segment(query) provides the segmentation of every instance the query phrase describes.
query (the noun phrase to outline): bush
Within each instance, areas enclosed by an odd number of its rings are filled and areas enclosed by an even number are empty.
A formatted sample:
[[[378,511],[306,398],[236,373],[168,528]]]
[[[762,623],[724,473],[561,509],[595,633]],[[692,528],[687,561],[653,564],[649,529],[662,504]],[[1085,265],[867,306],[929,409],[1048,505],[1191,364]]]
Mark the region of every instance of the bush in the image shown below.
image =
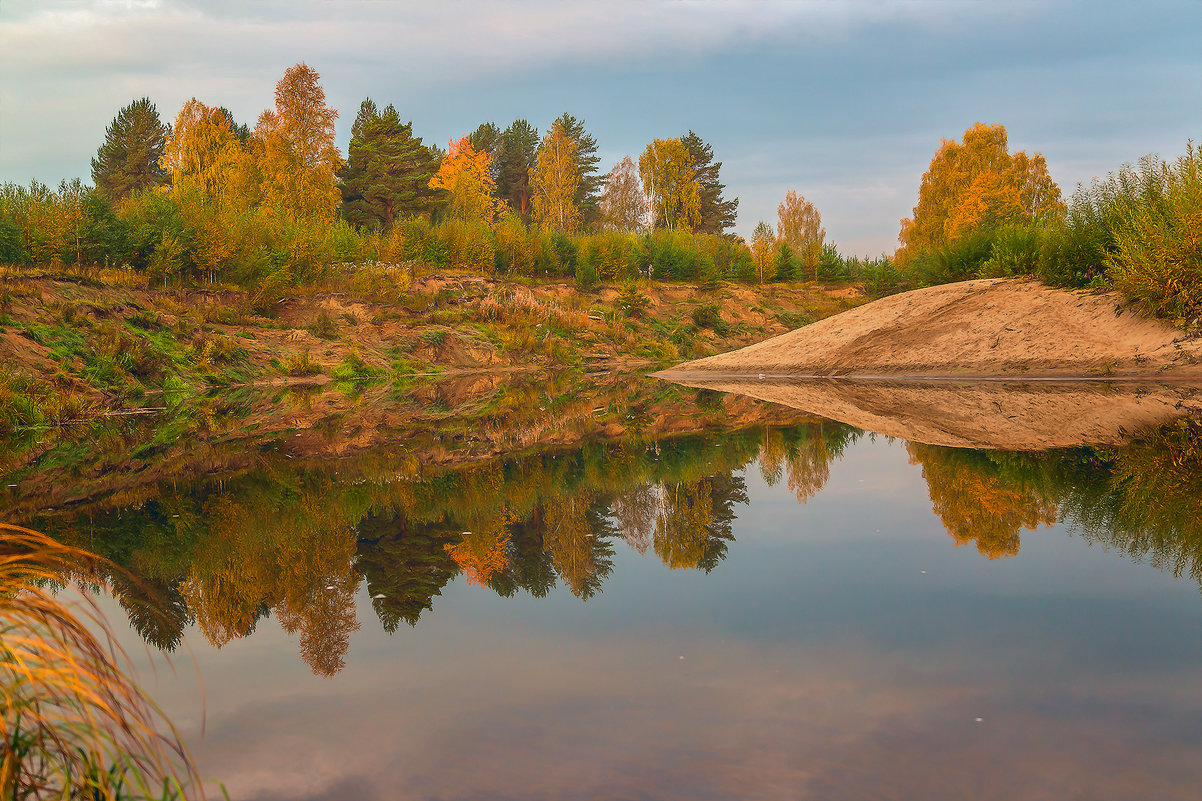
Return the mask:
[[[301,353],[292,355],[284,364],[282,370],[285,375],[293,377],[302,377],[316,375],[322,372],[322,365],[311,358],[308,350]]]
[[[725,335],[729,329],[729,324],[722,320],[718,304],[704,304],[694,308],[691,312],[691,317],[695,325],[699,328],[708,328],[720,335]]]
[[[314,322],[307,326],[307,330],[315,336],[323,339],[334,340],[338,338],[339,330],[337,322],[326,312],[322,311]]]
[[[331,377],[339,381],[345,381],[368,377],[381,375],[383,371],[379,368],[367,364],[356,351],[352,351],[345,359],[331,370]]]
[[[616,299],[617,304],[626,316],[631,317],[640,317],[650,302],[648,298],[640,293],[635,284],[629,283],[625,287],[620,295]]]
[[[1202,314],[1202,152],[1190,143],[1186,155],[1173,164],[1144,164],[1139,202],[1122,205],[1116,213],[1112,249],[1106,261],[1114,286],[1156,315],[1194,321]]]
[[[1037,274],[1042,241],[1041,229],[1031,226],[1004,226],[996,232],[991,246],[989,258],[982,264],[978,272],[980,277],[1011,277]]]

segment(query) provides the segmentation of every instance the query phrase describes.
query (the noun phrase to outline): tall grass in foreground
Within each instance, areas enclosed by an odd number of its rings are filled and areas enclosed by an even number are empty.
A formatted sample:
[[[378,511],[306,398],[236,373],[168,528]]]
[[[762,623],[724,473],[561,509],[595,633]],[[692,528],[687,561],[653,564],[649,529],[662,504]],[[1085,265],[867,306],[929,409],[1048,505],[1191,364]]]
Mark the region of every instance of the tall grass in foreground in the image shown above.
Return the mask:
[[[64,584],[67,577],[91,574],[94,567],[116,568],[89,554],[65,546],[27,529],[0,523],[0,751],[0,799],[180,799],[205,797],[199,776],[176,730],[124,672],[130,660],[115,642],[98,607],[85,592],[78,604],[68,604],[51,590]]]

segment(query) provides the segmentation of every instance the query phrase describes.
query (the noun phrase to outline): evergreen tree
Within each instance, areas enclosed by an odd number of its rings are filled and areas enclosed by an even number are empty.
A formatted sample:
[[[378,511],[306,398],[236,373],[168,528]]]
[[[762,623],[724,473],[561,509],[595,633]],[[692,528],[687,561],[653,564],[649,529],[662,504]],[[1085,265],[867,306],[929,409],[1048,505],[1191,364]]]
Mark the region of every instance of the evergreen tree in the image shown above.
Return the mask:
[[[494,187],[499,180],[497,156],[502,133],[500,128],[494,123],[486,122],[479,125],[475,131],[468,136],[468,142],[477,153],[484,153],[488,155],[490,160],[490,173]]]
[[[719,171],[723,162],[713,162],[713,153],[712,146],[706,143],[691,129],[680,141],[688,151],[692,159],[694,167],[694,180],[697,185],[700,198],[700,222],[696,228],[698,233],[724,234],[726,230],[734,226],[737,218],[738,198],[726,200],[721,196],[725,186],[719,179]]]
[[[494,170],[497,186],[497,195],[525,220],[529,219],[531,207],[530,172],[535,165],[540,142],[539,131],[522,118],[514,121],[500,134],[494,156]]]
[[[119,201],[135,190],[165,183],[165,174],[159,162],[163,155],[168,128],[160,121],[155,105],[145,97],[121,109],[106,131],[105,138],[91,162],[93,182],[99,191],[111,202]]]
[[[556,120],[567,135],[575,141],[577,153],[577,171],[579,182],[574,200],[580,212],[582,225],[587,231],[595,228],[601,223],[600,202],[600,194],[605,180],[598,172],[597,166],[600,160],[596,154],[597,146],[595,138],[584,130],[584,122],[565,112]]]
[[[381,112],[370,98],[362,102],[353,126],[346,164],[340,171],[344,219],[356,226],[382,228],[400,217],[430,212],[439,194],[428,186],[438,167],[438,158],[432,150],[422,144],[421,138],[412,136],[412,123],[402,123],[395,108],[391,104]]]

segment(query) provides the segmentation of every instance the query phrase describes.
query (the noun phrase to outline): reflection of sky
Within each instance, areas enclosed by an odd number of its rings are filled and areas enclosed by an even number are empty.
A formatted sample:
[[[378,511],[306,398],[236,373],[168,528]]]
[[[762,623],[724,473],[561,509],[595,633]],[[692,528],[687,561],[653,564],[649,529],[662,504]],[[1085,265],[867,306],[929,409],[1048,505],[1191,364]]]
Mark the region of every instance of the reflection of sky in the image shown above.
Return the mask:
[[[600,595],[584,604],[560,588],[545,599],[506,599],[456,578],[416,627],[384,634],[360,591],[360,631],[353,636],[346,669],[331,680],[315,678],[273,620],[218,652],[191,637],[207,692],[207,735],[197,751],[204,774],[224,780],[234,799],[410,798],[423,799],[677,798],[682,799],[1175,799],[1196,798],[1202,767],[1196,757],[1202,744],[1202,604],[1195,584],[1085,544],[1059,527],[1026,533],[1018,557],[989,562],[971,547],[955,547],[931,511],[918,466],[910,466],[902,444],[864,439],[833,465],[827,489],[800,506],[783,485],[766,487],[754,466],[745,472],[752,505],[741,507],[728,557],[709,575],[669,569],[619,544],[613,572]],[[163,672],[150,683],[190,738],[197,733],[194,675],[181,656],[176,679]]]

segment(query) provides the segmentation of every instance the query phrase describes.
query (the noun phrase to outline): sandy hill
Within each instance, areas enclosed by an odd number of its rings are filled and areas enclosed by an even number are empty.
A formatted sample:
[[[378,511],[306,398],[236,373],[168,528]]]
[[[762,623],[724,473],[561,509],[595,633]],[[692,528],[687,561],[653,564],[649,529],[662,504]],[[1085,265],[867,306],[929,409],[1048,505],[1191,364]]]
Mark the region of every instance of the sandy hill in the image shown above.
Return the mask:
[[[1053,289],[1033,280],[985,279],[938,286],[895,295],[841,313],[796,330],[735,351],[681,364],[658,375],[669,378],[685,376],[757,376],[958,377],[1091,377],[1110,376],[1202,379],[1202,338],[1188,338],[1179,330],[1143,315],[1118,294]]]

